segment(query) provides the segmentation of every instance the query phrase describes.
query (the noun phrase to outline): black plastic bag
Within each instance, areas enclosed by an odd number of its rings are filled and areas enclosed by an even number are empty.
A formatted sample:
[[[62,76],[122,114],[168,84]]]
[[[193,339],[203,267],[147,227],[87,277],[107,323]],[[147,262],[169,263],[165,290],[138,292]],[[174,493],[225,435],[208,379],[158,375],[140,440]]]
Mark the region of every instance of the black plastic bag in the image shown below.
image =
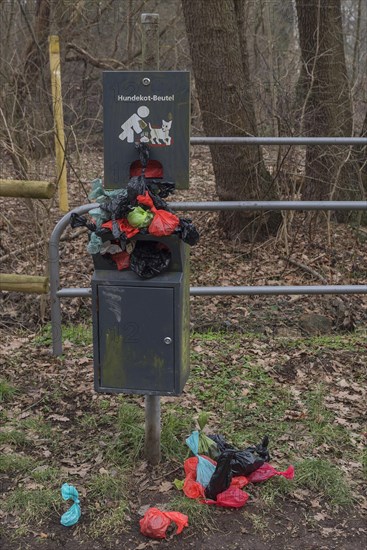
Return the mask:
[[[138,241],[131,255],[130,269],[143,279],[149,279],[159,274],[163,271],[168,268],[171,258],[171,253],[167,247],[158,242],[146,241]]]
[[[162,197],[151,192],[149,192],[149,194],[152,199],[154,206],[159,210],[164,210],[173,213],[173,212],[169,207],[169,206],[165,200]]]
[[[125,218],[130,211],[130,207],[128,195],[126,189],[124,189],[115,196],[109,197],[102,203],[101,202],[100,207],[103,211],[108,212],[113,220],[116,219]]]
[[[147,185],[149,189],[153,194],[157,195],[163,199],[166,198],[175,191],[175,183],[173,182],[163,181],[155,179],[147,179]]]
[[[191,246],[193,246],[197,244],[199,240],[199,234],[196,228],[191,219],[187,218],[180,218],[180,225],[178,229],[178,233],[183,241]]]
[[[231,450],[225,450],[219,457],[217,461],[217,465],[215,470],[210,480],[208,485],[205,490],[205,496],[209,499],[216,501],[217,495],[228,489],[231,483],[233,475],[232,471],[231,462],[235,451]]]
[[[144,175],[144,172],[147,166],[150,155],[150,153],[148,145],[144,143],[139,143],[135,144],[135,146],[136,150],[137,148],[139,158],[142,168],[142,172]]]
[[[145,195],[147,188],[145,177],[142,175],[138,176],[133,176],[129,181],[127,185],[127,192],[128,200],[129,204],[133,207],[137,205],[136,197],[139,195]]]
[[[228,444],[223,436],[219,435],[208,435],[217,445],[218,450],[222,453],[229,452],[233,452],[233,456],[231,462],[231,468],[233,476],[246,476],[255,471],[266,462],[269,462],[270,456],[267,448],[269,441],[269,437],[265,436],[259,445],[249,447],[243,450],[239,450]]]
[[[70,224],[72,228],[82,227],[86,227],[91,231],[95,231],[97,227],[95,223],[89,222],[86,218],[75,213],[71,213],[70,220]]]

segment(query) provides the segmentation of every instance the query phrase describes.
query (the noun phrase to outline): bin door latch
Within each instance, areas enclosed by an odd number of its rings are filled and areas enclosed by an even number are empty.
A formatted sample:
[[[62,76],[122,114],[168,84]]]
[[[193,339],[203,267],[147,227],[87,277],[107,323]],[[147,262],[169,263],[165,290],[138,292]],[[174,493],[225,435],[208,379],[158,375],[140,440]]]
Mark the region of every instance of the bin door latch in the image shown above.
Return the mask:
[[[170,345],[172,342],[172,338],[170,337],[165,337],[164,339],[164,343],[168,345]]]

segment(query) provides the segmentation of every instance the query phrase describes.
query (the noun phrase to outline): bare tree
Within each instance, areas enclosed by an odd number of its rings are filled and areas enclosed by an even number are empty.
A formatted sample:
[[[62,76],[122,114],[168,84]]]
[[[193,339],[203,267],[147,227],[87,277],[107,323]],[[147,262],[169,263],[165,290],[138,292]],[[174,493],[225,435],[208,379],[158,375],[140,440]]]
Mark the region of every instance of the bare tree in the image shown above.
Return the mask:
[[[307,135],[322,136],[353,136],[353,124],[351,95],[344,51],[341,4],[341,0],[330,0],[326,2],[319,0],[296,0],[300,44],[301,48],[302,65],[298,87],[298,99],[302,107],[300,116],[301,132]],[[306,154],[306,166],[303,199],[356,199],[365,197],[358,164],[353,158],[352,150],[335,146],[331,147],[308,146]]]
[[[182,0],[183,10],[188,37],[199,102],[201,109],[204,130],[207,135],[222,136],[257,136],[257,127],[249,75],[246,36],[243,31],[244,17],[244,3],[239,0],[200,0],[193,2],[189,0]],[[274,194],[271,177],[266,169],[260,148],[256,146],[247,147],[230,145],[220,147],[212,145],[211,151],[218,195],[221,200],[258,200],[271,198]],[[251,240],[272,229],[273,221],[277,227],[279,216],[260,216],[256,218],[251,214],[242,212],[230,214],[226,212],[221,214],[219,220],[220,226],[227,236],[244,240]]]

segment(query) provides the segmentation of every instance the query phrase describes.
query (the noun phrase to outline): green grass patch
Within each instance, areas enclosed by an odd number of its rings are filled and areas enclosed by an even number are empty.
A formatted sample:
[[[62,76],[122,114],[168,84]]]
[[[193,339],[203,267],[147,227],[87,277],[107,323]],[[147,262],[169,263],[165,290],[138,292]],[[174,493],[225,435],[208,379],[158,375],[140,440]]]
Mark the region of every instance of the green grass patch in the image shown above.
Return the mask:
[[[362,452],[361,459],[362,469],[362,473],[367,482],[367,449],[366,449]]]
[[[162,455],[164,459],[174,459],[182,462],[186,458],[188,449],[184,441],[194,428],[194,422],[191,414],[187,409],[175,407],[172,407],[162,415],[162,422],[161,441]]]
[[[0,403],[3,402],[7,402],[11,400],[17,392],[17,389],[11,385],[5,380],[4,379],[0,379]]]
[[[10,512],[19,516],[23,524],[41,524],[47,518],[56,512],[60,513],[62,502],[59,490],[45,489],[28,490],[21,488],[16,488],[6,499],[3,505],[5,511]]]
[[[29,443],[24,432],[22,431],[14,430],[10,430],[8,431],[4,431],[0,432],[0,445],[3,444],[11,444],[20,447],[24,447],[28,443]]]
[[[93,538],[98,538],[103,537],[107,540],[124,530],[127,524],[128,516],[128,502],[122,499],[115,508],[100,511],[100,509],[94,511],[91,515],[92,521],[88,529],[88,534]]]
[[[79,346],[86,346],[92,344],[92,326],[88,324],[68,324],[62,326],[62,341],[68,341]],[[36,346],[48,346],[52,345],[52,333],[51,324],[47,323],[35,337],[34,342]]]
[[[0,454],[0,473],[12,474],[19,473],[24,473],[29,472],[34,468],[36,463],[34,459],[28,456],[19,455],[15,454],[10,455],[4,454]]]
[[[116,500],[123,497],[126,491],[124,479],[122,472],[117,470],[113,476],[110,474],[99,474],[92,477],[88,484],[88,497],[99,502],[105,500]]]
[[[295,482],[297,486],[308,489],[320,495],[328,500],[333,505],[343,507],[353,504],[353,497],[351,489],[346,481],[343,473],[339,468],[328,461],[323,459],[313,459],[309,458],[302,461],[295,465]]]
[[[265,483],[261,484],[260,496],[263,502],[267,505],[271,507],[279,504],[280,500],[284,499],[287,495],[291,494],[294,489],[294,480],[288,480],[281,476],[274,476]]]
[[[311,353],[320,351],[335,350],[356,351],[363,345],[361,335],[357,334],[335,334],[329,335],[315,336],[303,338],[279,338],[279,340],[283,346],[291,349],[300,348],[307,348]]]
[[[60,470],[56,468],[45,465],[42,465],[35,468],[30,474],[33,479],[38,482],[42,483],[46,482],[50,484],[56,484],[60,479]]]
[[[316,447],[325,444],[332,446],[333,452],[338,455],[343,455],[343,448],[347,446],[350,442],[350,438],[347,429],[339,425],[334,422],[334,414],[325,407],[325,389],[321,386],[317,386],[314,391],[310,392],[306,395],[306,403],[308,411],[308,418],[306,424],[310,431],[313,439],[313,445]]]
[[[215,522],[214,514],[215,512],[211,506],[200,504],[197,500],[188,498],[180,494],[173,497],[167,505],[167,510],[172,510],[180,512],[187,515],[189,519],[189,526],[194,532],[201,531],[208,528],[214,528]]]
[[[144,422],[144,410],[138,404],[124,401],[120,406],[117,414],[117,418],[114,422],[114,428],[116,432],[109,441],[106,450],[106,457],[116,465],[122,467],[131,466],[136,463],[139,458],[142,454],[144,446],[145,431]]]

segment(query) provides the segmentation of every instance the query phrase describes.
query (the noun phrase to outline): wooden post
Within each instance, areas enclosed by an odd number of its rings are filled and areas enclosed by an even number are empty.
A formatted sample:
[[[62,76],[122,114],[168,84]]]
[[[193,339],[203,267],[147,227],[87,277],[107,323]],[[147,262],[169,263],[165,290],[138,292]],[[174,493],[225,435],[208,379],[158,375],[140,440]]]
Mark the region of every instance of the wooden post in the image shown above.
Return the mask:
[[[61,89],[60,53],[59,37],[52,34],[49,38],[49,53],[50,61],[51,83],[53,102],[54,123],[55,135],[55,144],[56,162],[57,178],[59,193],[59,207],[62,212],[68,212],[69,208],[68,202],[67,181],[66,169],[65,148],[64,123],[63,116],[63,107]]]
[[[151,13],[141,14],[142,32],[142,70],[159,70],[159,14]]]
[[[55,186],[53,183],[44,181],[15,180],[8,180],[0,179],[0,196],[5,197],[27,198],[48,199],[54,195],[55,190]]]
[[[152,395],[145,395],[145,456],[148,462],[152,465],[156,465],[160,462],[161,456],[161,426],[160,403],[160,396]],[[142,32],[142,69],[149,70],[159,70],[159,14],[141,14]]]
[[[28,293],[45,294],[48,292],[49,280],[47,277],[37,276],[32,276],[13,274],[8,274],[0,273],[0,290],[12,291]]]

